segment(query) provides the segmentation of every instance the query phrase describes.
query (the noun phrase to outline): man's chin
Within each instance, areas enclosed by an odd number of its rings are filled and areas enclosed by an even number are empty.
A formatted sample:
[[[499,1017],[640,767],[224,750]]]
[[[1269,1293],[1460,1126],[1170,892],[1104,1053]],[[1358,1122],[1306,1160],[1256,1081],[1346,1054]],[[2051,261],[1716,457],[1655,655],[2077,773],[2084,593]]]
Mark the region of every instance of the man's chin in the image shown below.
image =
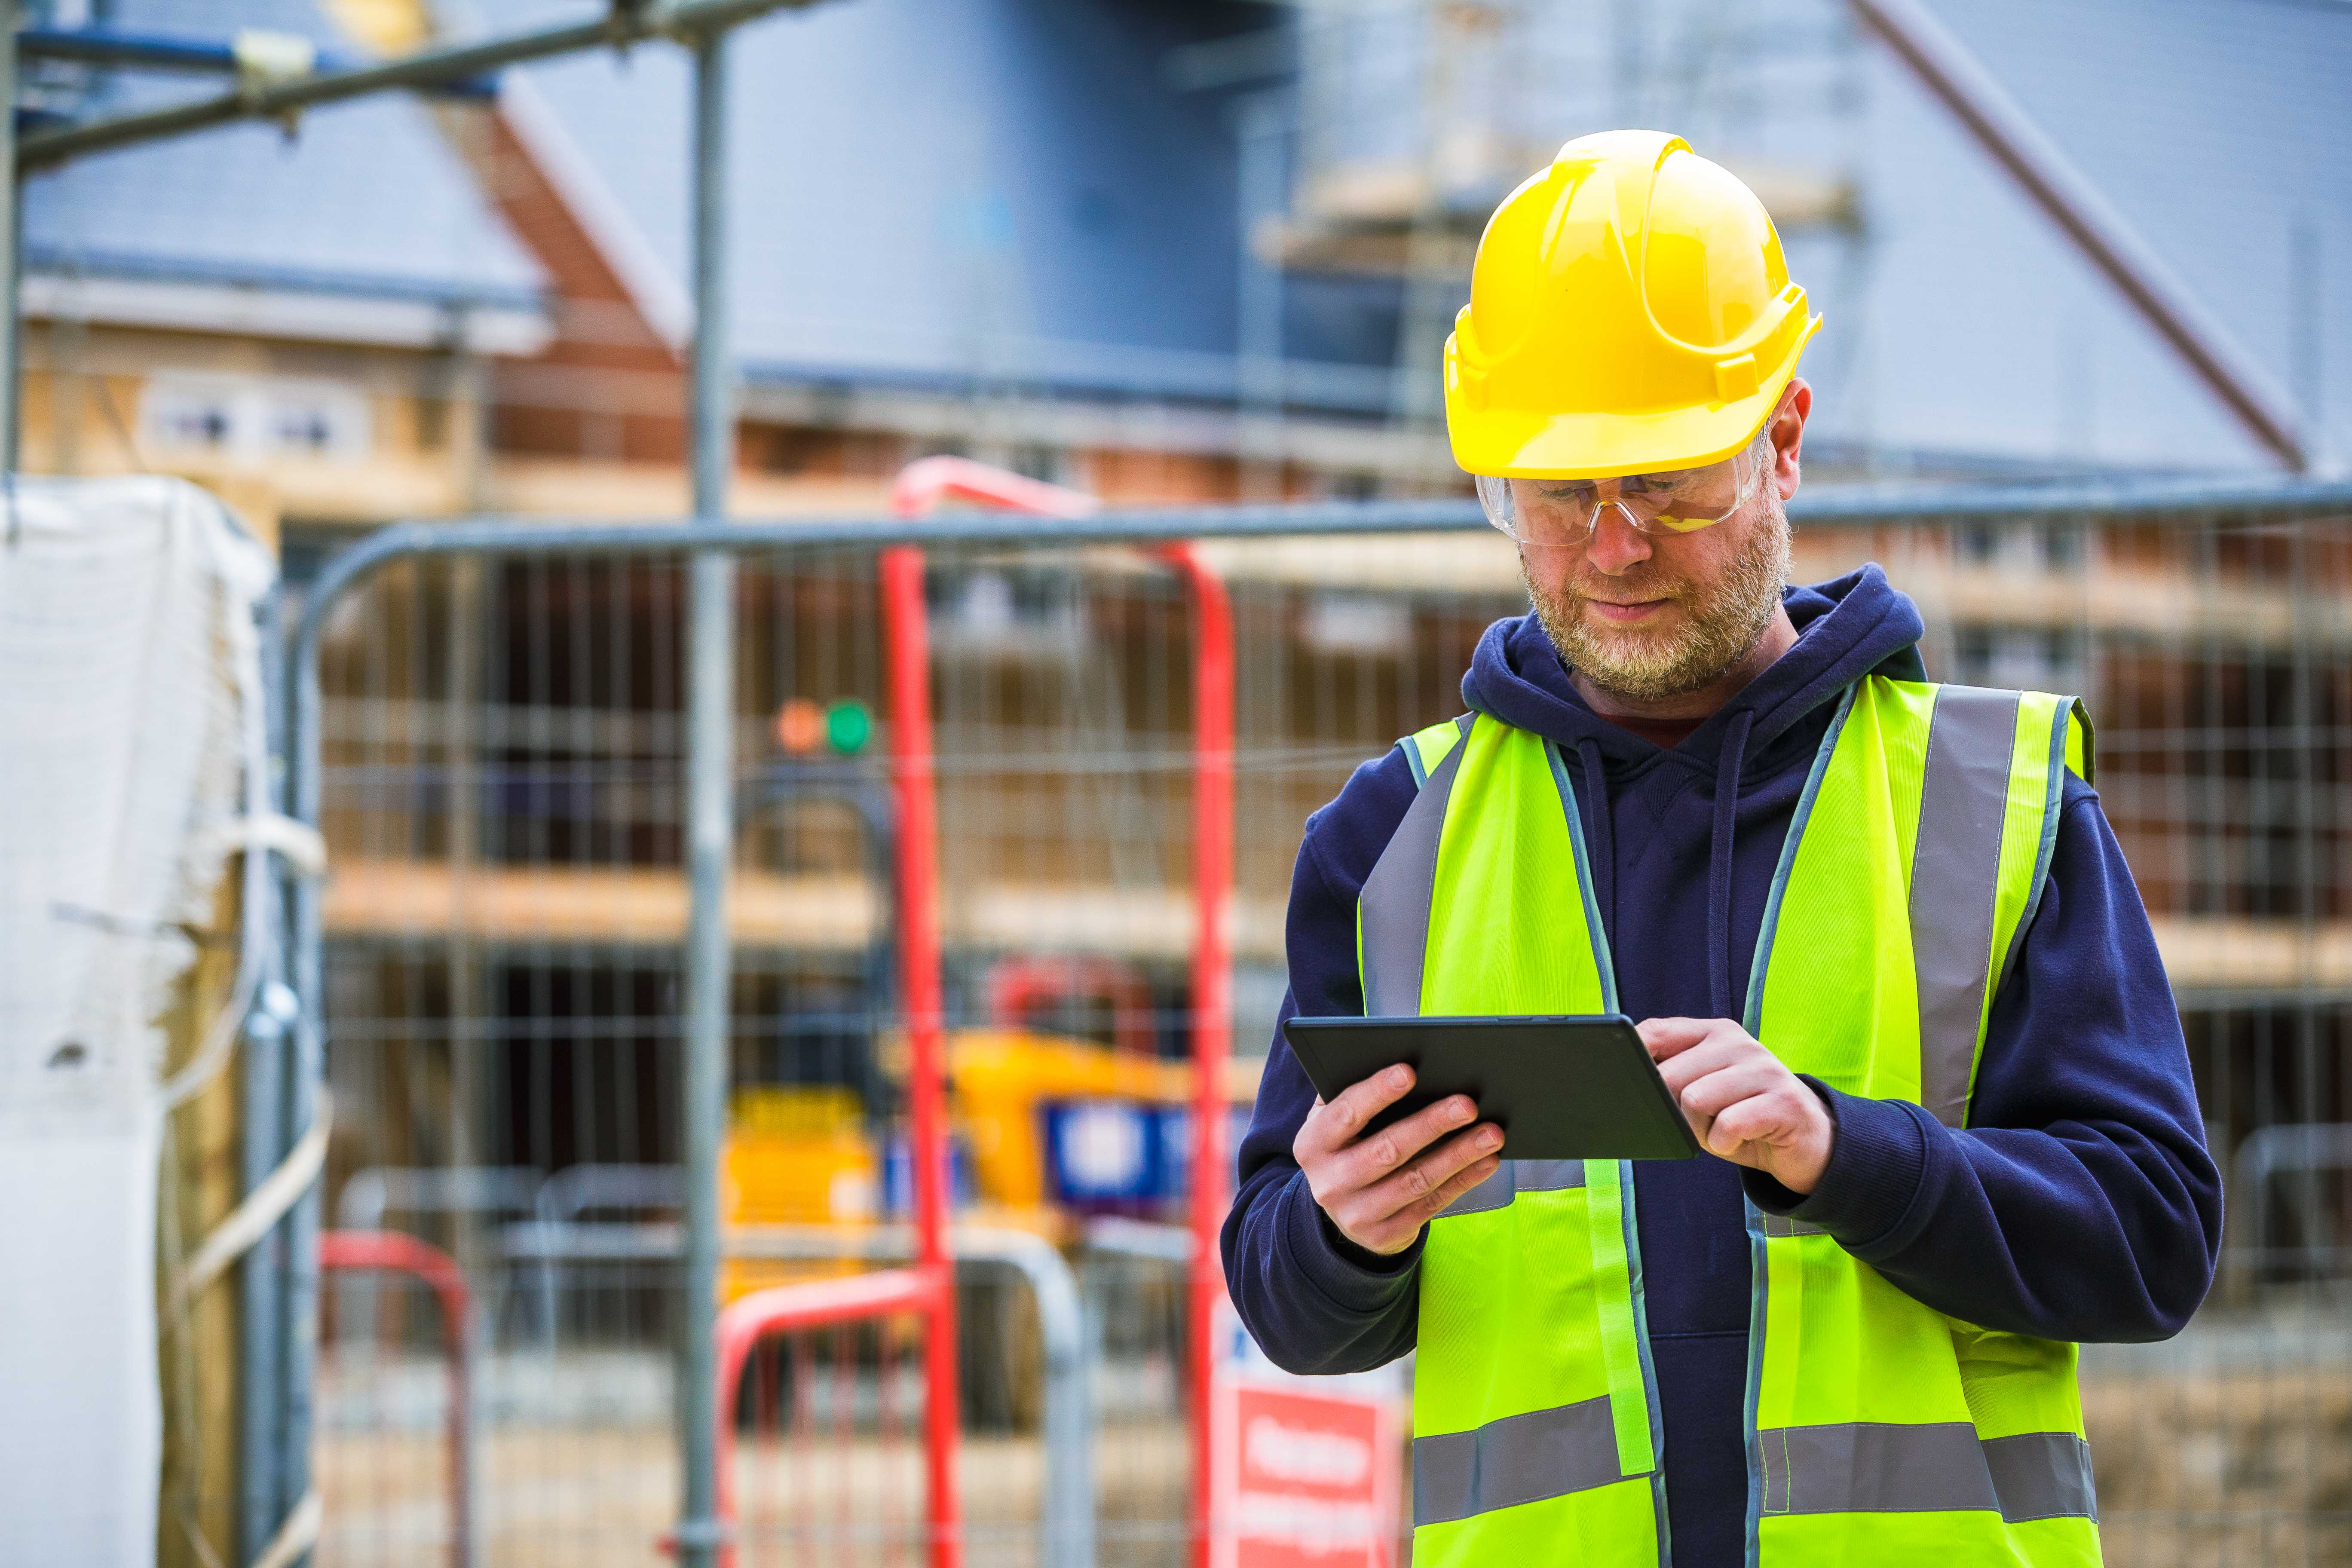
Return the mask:
[[[1668,608],[1659,617],[1665,625],[1618,626],[1601,622],[1583,610],[1580,602],[1574,620],[1565,626],[1546,626],[1563,658],[1570,668],[1605,691],[1639,700],[1654,700],[1678,695],[1705,684],[1712,674],[1694,668],[1685,620],[1678,608]]]
[[[1583,647],[1591,662],[1622,666],[1634,670],[1655,669],[1676,661],[1686,640],[1684,618],[1672,609],[1660,612],[1653,620],[1634,625],[1612,624],[1588,614],[1580,614],[1574,625],[1575,639]]]

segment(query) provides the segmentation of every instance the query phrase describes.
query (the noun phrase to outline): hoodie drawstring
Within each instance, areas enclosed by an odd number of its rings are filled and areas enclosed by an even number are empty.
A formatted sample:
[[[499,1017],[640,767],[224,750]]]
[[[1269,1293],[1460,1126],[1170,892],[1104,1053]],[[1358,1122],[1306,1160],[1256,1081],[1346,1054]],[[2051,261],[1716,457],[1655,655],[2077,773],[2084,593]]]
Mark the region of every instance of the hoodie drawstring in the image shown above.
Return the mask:
[[[1597,742],[1588,737],[1580,739],[1577,745],[1591,798],[1593,826],[1588,858],[1596,881],[1595,895],[1603,923],[1603,941],[1613,942],[1616,924],[1614,903],[1615,888],[1613,831],[1611,805],[1601,755]]]
[[[1754,721],[1754,711],[1742,709],[1730,717],[1719,753],[1709,867],[1708,935],[1709,982],[1715,1016],[1735,1017],[1731,1010],[1737,989],[1731,971],[1730,942],[1733,842],[1739,780],[1746,745]]]

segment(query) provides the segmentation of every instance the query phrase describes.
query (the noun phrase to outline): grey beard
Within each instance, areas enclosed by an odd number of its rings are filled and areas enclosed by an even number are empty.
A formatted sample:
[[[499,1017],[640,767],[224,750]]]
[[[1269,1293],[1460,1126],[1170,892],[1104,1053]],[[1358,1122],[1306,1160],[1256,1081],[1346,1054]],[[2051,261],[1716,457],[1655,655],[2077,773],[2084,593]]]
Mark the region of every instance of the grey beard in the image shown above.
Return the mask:
[[[1535,612],[1564,662],[1606,693],[1636,701],[1656,701],[1706,687],[1748,656],[1761,639],[1780,605],[1790,567],[1790,535],[1780,499],[1768,489],[1764,491],[1769,521],[1729,563],[1714,593],[1698,602],[1684,601],[1690,611],[1685,626],[1663,641],[1651,635],[1619,638],[1593,623],[1571,596],[1538,586],[1530,574],[1527,580]]]

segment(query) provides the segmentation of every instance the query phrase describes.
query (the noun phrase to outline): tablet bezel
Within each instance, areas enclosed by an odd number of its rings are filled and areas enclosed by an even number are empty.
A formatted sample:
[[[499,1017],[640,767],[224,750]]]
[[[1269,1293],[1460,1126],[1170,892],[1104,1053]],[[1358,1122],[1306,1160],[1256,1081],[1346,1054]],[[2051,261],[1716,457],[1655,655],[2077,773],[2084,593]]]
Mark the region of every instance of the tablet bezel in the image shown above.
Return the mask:
[[[1630,1020],[1622,1015],[1538,1016],[1293,1017],[1283,1024],[1284,1037],[1324,1100],[1401,1060],[1415,1068],[1416,1084],[1402,1099],[1376,1116],[1365,1130],[1372,1132],[1451,1094],[1469,1093],[1482,1116],[1505,1127],[1505,1159],[1687,1159],[1700,1153],[1700,1145]],[[1584,1082],[1600,1085],[1605,1102],[1578,1104],[1560,1098],[1567,1080],[1537,1054],[1587,1063]]]

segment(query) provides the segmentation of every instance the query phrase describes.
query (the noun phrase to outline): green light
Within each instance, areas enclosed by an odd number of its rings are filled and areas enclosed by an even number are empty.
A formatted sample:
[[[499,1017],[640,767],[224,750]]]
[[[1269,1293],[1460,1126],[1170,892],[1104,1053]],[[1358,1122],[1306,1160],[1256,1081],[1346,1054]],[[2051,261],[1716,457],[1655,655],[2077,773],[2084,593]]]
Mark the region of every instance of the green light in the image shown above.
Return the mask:
[[[844,699],[832,703],[824,712],[825,740],[834,752],[845,756],[856,754],[864,750],[871,739],[873,728],[872,715],[865,704],[854,699]]]

